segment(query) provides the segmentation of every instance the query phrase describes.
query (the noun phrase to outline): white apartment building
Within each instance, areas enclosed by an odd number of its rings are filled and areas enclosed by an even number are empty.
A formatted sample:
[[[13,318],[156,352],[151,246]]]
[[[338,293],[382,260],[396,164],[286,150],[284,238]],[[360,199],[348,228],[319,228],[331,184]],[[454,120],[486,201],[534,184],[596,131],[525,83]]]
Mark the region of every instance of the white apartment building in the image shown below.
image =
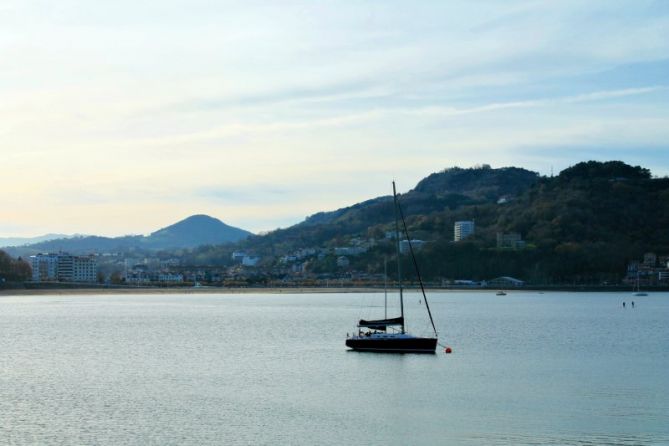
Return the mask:
[[[73,263],[72,282],[87,282],[92,283],[97,281],[97,259],[93,256],[73,256]]]
[[[38,254],[30,257],[32,269],[32,281],[38,282],[45,281],[54,281],[58,280],[58,254]]]
[[[93,283],[97,281],[97,262],[95,256],[76,256],[65,253],[59,253],[57,254],[38,254],[30,257],[33,272],[32,276],[32,280],[36,282],[53,281],[70,282]]]
[[[458,242],[462,240],[475,233],[475,225],[474,221],[456,221],[454,225],[454,241]]]

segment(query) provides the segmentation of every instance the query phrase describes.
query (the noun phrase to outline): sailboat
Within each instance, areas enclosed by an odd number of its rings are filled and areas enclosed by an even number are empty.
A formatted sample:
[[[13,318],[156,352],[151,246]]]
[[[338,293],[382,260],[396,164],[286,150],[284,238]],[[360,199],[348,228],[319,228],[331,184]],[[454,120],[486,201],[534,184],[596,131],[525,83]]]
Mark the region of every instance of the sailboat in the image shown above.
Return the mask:
[[[357,325],[358,333],[347,337],[345,345],[353,350],[371,352],[406,353],[434,353],[437,345],[437,333],[416,261],[404,218],[396,193],[395,183],[393,180],[393,200],[395,212],[395,220],[397,269],[400,303],[400,317],[387,318],[387,306],[384,319],[372,320],[360,319]],[[400,235],[399,222],[401,218],[409,249],[421,288],[425,304],[434,333],[434,337],[423,337],[410,334],[406,329],[404,313],[404,306],[400,254]]]

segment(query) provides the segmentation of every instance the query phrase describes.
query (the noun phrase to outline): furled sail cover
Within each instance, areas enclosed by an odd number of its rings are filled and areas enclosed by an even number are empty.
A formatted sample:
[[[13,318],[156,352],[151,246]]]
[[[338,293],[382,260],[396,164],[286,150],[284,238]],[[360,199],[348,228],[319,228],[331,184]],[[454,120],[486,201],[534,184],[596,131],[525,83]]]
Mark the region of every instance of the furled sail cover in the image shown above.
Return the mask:
[[[385,330],[387,326],[403,325],[403,317],[399,317],[395,318],[378,320],[369,320],[369,321],[361,319],[358,324],[358,327],[365,327],[378,330]]]

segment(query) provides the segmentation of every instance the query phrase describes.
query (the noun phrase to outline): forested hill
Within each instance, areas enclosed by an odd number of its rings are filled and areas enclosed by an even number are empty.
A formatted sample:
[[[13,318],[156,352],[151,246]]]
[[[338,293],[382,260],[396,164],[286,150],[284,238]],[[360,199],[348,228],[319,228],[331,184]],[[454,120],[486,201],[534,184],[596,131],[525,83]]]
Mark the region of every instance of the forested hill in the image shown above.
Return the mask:
[[[561,172],[557,178],[543,180],[516,201],[501,209],[491,223],[500,230],[520,232],[538,246],[556,247],[572,244],[610,243],[619,247],[637,245],[646,249],[657,248],[665,251],[669,246],[669,178],[652,179],[648,169],[629,166],[620,162],[599,163],[592,161],[578,164]]]
[[[477,234],[463,243],[451,244],[448,237],[435,237],[421,254],[428,275],[434,277],[463,275],[479,279],[503,274],[512,275],[539,283],[595,283],[621,280],[629,261],[640,259],[644,252],[651,251],[663,256],[669,254],[669,178],[651,178],[649,170],[615,161],[603,163],[592,161],[578,164],[563,171],[556,178],[543,178],[516,200],[497,205],[464,206],[452,213],[440,215],[449,224],[457,218],[476,219]],[[522,250],[496,249],[495,239],[498,232],[519,232],[528,245]],[[413,221],[414,228],[430,226],[440,218],[434,215],[423,222]]]
[[[500,199],[511,199],[523,193],[539,180],[538,173],[517,167],[491,168],[488,164],[477,167],[466,169],[454,167],[430,175],[419,182],[415,188],[402,195],[405,215],[426,214],[467,204],[479,204],[498,201]],[[301,228],[308,225],[324,225],[343,222],[348,224],[358,221],[364,225],[383,223],[393,218],[392,195],[373,199],[331,212],[323,212],[312,215],[296,227]]]
[[[638,258],[646,251],[669,254],[669,178],[652,178],[648,169],[628,165],[619,161],[601,162],[592,161],[576,164],[551,179],[523,169],[513,168],[492,169],[486,166],[469,169],[452,168],[429,176],[400,198],[412,237],[428,241],[419,257],[428,278],[457,278],[488,279],[497,275],[511,275],[544,283],[548,282],[618,280],[624,272],[627,262]],[[354,237],[383,239],[385,231],[392,230],[393,218],[392,198],[385,196],[332,212],[317,214],[297,225],[243,241],[241,246],[264,256],[282,255],[299,248],[346,246]],[[379,246],[353,259],[353,266],[372,272],[380,270],[385,249]],[[497,232],[519,232],[526,244],[522,250],[498,249],[496,245]],[[453,224],[463,219],[476,221],[476,234],[465,242],[453,243]]]
[[[539,174],[527,170],[513,167],[496,169],[484,165],[479,167],[468,169],[454,167],[433,174],[424,179],[413,189],[401,196],[404,214],[409,217],[416,216],[423,218],[448,211],[454,211],[463,207],[495,203],[500,199],[511,200],[523,193],[539,180]],[[247,247],[252,248],[266,255],[272,255],[307,246],[334,246],[346,243],[346,239],[355,236],[383,237],[384,231],[392,229],[394,214],[391,195],[379,197],[331,212],[322,212],[306,218],[304,222],[285,229],[280,229],[259,237],[252,237],[242,243]]]
[[[519,195],[526,191],[529,187],[536,183],[539,178],[539,174],[521,168],[513,167],[508,167],[493,169],[487,164],[471,169],[465,169],[456,167],[450,168],[438,173],[434,173],[419,182],[409,195],[425,194],[439,197],[451,194],[460,194],[476,200],[495,201],[502,197],[511,197]]]

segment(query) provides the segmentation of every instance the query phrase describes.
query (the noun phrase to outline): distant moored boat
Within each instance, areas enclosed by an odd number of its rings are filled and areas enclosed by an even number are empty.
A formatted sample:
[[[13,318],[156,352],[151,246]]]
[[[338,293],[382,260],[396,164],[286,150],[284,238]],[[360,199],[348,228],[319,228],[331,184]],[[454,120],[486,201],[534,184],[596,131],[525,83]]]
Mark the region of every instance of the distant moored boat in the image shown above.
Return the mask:
[[[637,276],[635,285],[633,288],[633,295],[636,296],[647,296],[647,293],[641,291],[640,288],[640,280],[639,273],[637,270]]]

